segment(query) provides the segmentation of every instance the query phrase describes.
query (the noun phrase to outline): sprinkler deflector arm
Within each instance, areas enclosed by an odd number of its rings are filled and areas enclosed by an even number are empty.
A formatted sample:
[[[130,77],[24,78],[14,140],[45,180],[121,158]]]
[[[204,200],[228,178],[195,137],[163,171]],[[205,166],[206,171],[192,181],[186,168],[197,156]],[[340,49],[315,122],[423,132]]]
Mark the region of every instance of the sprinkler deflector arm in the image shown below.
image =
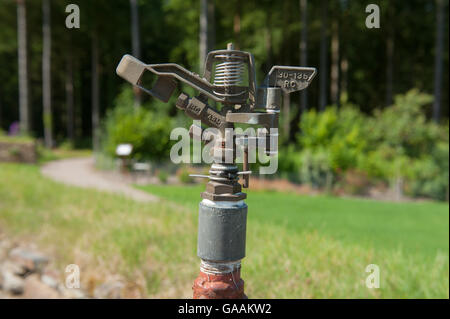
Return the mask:
[[[255,88],[254,71],[248,71],[251,78],[249,89],[250,94],[244,94],[240,97],[230,101],[216,93],[221,88],[210,83],[207,79],[211,79],[211,71],[205,68],[205,79],[175,63],[155,64],[146,64],[130,55],[124,55],[121,60],[116,70],[117,74],[132,84],[149,94],[167,103],[169,99],[176,87],[176,82],[170,82],[176,79],[192,87],[217,102],[223,102],[234,103],[245,102],[247,98],[255,96]],[[269,88],[280,88],[286,93],[290,93],[307,88],[313,79],[316,73],[316,68],[285,66],[273,66],[266,78],[263,85],[258,89],[263,90]],[[145,71],[149,71],[158,76],[158,80],[152,89],[148,89],[141,86],[140,81]],[[225,50],[210,52],[206,66],[212,66],[212,58],[219,53],[227,52]],[[253,58],[249,58],[253,65]],[[255,105],[250,105],[251,109]]]

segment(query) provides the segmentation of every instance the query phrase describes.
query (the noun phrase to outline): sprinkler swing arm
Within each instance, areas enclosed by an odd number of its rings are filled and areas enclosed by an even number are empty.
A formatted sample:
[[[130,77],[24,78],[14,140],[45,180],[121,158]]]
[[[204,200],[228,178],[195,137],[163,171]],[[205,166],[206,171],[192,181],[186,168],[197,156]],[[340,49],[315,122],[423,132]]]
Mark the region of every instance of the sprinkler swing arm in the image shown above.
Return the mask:
[[[253,137],[242,135],[233,137],[231,147],[227,142],[227,129],[233,129],[235,123],[263,126],[264,137],[255,137],[257,141],[265,139],[265,151],[267,155],[277,155],[277,150],[270,150],[271,139],[278,138],[277,130],[283,92],[287,94],[307,88],[316,74],[316,68],[288,66],[273,66],[261,86],[257,87],[254,58],[251,53],[235,50],[230,42],[225,50],[210,51],[206,58],[203,77],[173,63],[157,64],[146,64],[129,55],[124,55],[115,71],[118,75],[150,95],[164,102],[168,102],[180,81],[199,91],[199,95],[191,98],[183,92],[179,95],[175,105],[188,116],[219,131],[211,137],[205,137],[201,128],[193,124],[190,129],[191,138],[206,142],[214,139],[212,148],[213,162],[208,176],[198,175],[192,176],[209,178],[205,192],[201,193],[202,200],[199,207],[199,221],[197,255],[201,258],[200,273],[193,285],[194,298],[246,298],[244,291],[244,282],[240,277],[241,261],[245,256],[247,206],[244,201],[247,195],[240,190],[249,187],[249,176],[250,172],[248,158],[249,142]],[[237,143],[244,148],[243,170],[239,172],[235,163]],[[151,88],[145,88],[141,82],[144,72],[150,72],[158,77]],[[209,98],[223,106],[218,110],[208,104]],[[243,176],[243,186],[238,182],[239,176]]]
[[[250,53],[236,50],[217,50],[209,53],[206,60],[203,78],[175,63],[151,64],[146,64],[130,55],[124,55],[116,70],[117,74],[135,86],[152,96],[167,103],[176,87],[176,79],[190,86],[209,98],[219,103],[228,104],[244,105],[249,107],[230,110],[231,113],[243,113],[257,109],[264,109],[270,111],[279,111],[281,100],[281,90],[285,93],[291,93],[307,88],[316,74],[316,69],[308,67],[280,66],[273,66],[260,87],[256,88],[256,77],[253,57]],[[248,67],[248,86],[234,86],[240,75],[239,70],[230,68],[224,71],[222,80],[216,84],[211,82],[213,62],[228,56],[244,58],[239,63],[246,63]],[[158,76],[157,80],[152,89],[144,88],[140,82],[143,75],[148,71]],[[227,84],[227,77],[235,83]]]

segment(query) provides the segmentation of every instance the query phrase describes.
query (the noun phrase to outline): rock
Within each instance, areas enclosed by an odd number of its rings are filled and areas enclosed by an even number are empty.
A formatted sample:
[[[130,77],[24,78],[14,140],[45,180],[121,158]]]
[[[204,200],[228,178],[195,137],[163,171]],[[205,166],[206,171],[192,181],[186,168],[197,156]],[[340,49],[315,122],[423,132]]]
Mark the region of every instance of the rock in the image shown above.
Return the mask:
[[[48,275],[45,275],[45,274],[41,276],[41,282],[54,289],[57,289],[58,287],[58,281],[54,278]]]
[[[41,272],[45,266],[48,262],[48,258],[43,255],[39,253],[34,252],[22,249],[23,248],[15,248],[10,251],[9,255],[11,259],[15,262],[19,264],[23,267],[28,271],[32,273],[35,272]]]
[[[3,280],[2,287],[3,291],[11,293],[17,295],[22,294],[24,290],[24,279],[8,271],[2,271],[2,282]]]
[[[60,295],[56,289],[52,288],[45,284],[41,281],[38,275],[34,274],[29,276],[25,280],[25,284],[23,297],[29,299],[55,299],[60,298]]]
[[[7,240],[3,239],[1,240],[0,241],[0,260],[4,260],[6,258],[9,248],[10,243]]]
[[[22,246],[18,247],[17,244],[8,242],[0,238],[0,299],[11,298],[45,299],[68,298],[73,299],[90,298],[88,294],[81,289],[69,289],[60,281],[61,277],[59,272],[52,268],[47,266],[49,262],[48,258],[35,250],[34,246]],[[121,289],[121,286],[115,285],[107,285],[98,293],[106,296],[103,298],[119,298]],[[11,249],[13,247],[17,248]]]
[[[83,290],[75,288],[71,288],[71,289],[64,287],[61,283],[58,287],[59,292],[60,292],[63,297],[63,298],[76,299],[83,299],[87,298],[87,297],[83,291]]]
[[[6,271],[18,276],[25,276],[26,272],[27,274],[27,269],[26,269],[21,265],[7,260],[1,265],[0,266],[0,270],[2,271]]]
[[[120,299],[122,296],[122,289],[124,288],[124,284],[122,282],[118,281],[113,281],[115,282],[107,282],[102,284],[95,288],[94,293],[94,298],[101,299]]]

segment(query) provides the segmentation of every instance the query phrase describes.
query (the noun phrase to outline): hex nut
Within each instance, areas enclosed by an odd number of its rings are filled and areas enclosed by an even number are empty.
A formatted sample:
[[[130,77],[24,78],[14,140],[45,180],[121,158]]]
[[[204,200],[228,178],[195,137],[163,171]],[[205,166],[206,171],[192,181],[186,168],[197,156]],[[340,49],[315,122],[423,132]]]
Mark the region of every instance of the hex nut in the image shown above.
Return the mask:
[[[207,192],[203,192],[202,191],[201,196],[203,199],[207,199],[213,201],[238,201],[246,199],[247,195],[246,193],[227,194],[221,195],[217,195]]]
[[[206,186],[206,191],[209,193],[217,195],[226,194],[233,194],[240,193],[242,189],[240,184],[238,183],[228,184],[213,182],[208,182]]]

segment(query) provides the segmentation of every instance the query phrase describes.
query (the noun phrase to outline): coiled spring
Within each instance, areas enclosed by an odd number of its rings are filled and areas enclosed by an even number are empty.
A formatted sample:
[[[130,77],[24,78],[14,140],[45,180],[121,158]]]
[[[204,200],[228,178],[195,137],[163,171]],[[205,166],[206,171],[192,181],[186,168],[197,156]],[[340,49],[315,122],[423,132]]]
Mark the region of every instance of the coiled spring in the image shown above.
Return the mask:
[[[244,58],[239,56],[233,55],[219,55],[215,57],[223,60],[223,62],[217,64],[215,68],[214,83],[215,86],[225,88],[225,93],[221,92],[214,92],[217,94],[225,96],[234,96],[242,94],[242,92],[234,92],[226,89],[229,88],[234,87],[242,85],[243,81],[243,75],[245,71],[245,67]]]

